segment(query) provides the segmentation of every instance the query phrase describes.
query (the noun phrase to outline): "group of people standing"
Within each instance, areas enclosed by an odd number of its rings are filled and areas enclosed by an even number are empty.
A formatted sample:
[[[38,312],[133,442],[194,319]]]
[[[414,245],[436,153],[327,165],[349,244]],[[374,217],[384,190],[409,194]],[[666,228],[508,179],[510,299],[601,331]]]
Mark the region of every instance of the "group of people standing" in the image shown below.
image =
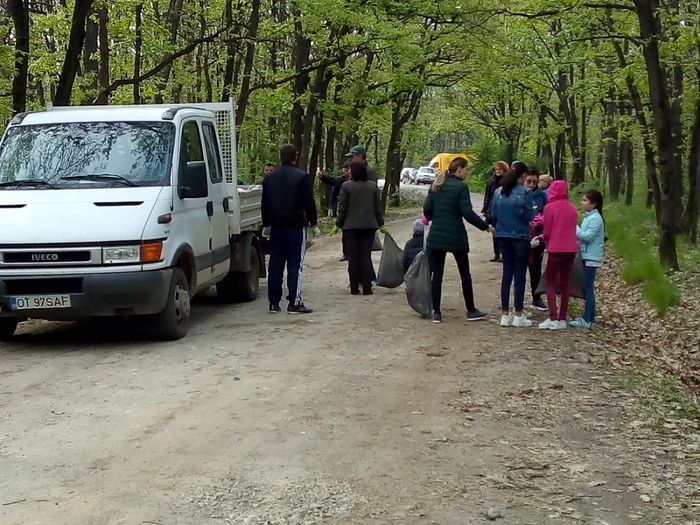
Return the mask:
[[[552,179],[519,161],[513,163],[497,162],[488,184],[481,218],[474,210],[466,180],[470,171],[467,159],[459,157],[451,162],[447,170],[438,174],[428,193],[423,209],[424,217],[414,222],[414,236],[405,249],[404,270],[422,248],[425,225],[431,224],[425,244],[430,270],[434,322],[442,323],[441,300],[443,279],[447,253],[453,254],[460,275],[468,322],[482,320],[487,316],[476,307],[469,261],[469,242],[464,220],[480,230],[491,232],[494,238],[494,261],[503,264],[501,287],[501,327],[532,327],[524,311],[526,281],[529,268],[534,308],[549,312],[549,318],[538,326],[542,329],[559,330],[569,326],[590,328],[595,321],[595,281],[597,270],[603,263],[604,241],[603,198],[599,191],[589,190],[583,194],[582,206],[585,216],[579,227],[577,209],[570,203],[566,182]],[[268,283],[269,309],[271,313],[281,312],[283,269],[287,267],[289,313],[311,313],[301,299],[303,259],[305,254],[307,226],[313,227],[315,237],[320,234],[311,179],[296,167],[297,151],[292,145],[281,148],[281,167],[263,177],[262,220],[271,242]],[[376,176],[367,164],[366,149],[357,145],[348,153],[342,176],[333,177],[320,173],[317,178],[332,186],[329,215],[337,215],[331,235],[343,231],[343,260],[347,260],[351,295],[371,295],[377,279],[370,255],[377,231],[386,232]],[[582,317],[567,323],[571,272],[578,252],[583,259],[586,306]],[[549,256],[544,274],[547,305],[538,292],[545,252]],[[514,296],[513,310],[510,304],[511,288]],[[557,294],[562,297],[557,308]]]
[[[568,326],[590,328],[595,321],[595,281],[597,270],[603,263],[605,232],[603,214],[603,195],[595,189],[584,192],[582,203],[585,218],[579,227],[577,208],[570,202],[566,181],[552,180],[549,175],[542,175],[534,168],[529,168],[525,163],[516,161],[509,168],[505,162],[495,163],[494,174],[487,187],[483,213],[494,230],[494,246],[495,256],[491,261],[503,263],[503,275],[501,287],[502,326],[529,327],[533,324],[524,314],[524,302],[527,274],[529,268],[533,308],[549,312],[549,318],[539,325],[540,329],[561,330]],[[584,268],[584,288],[586,303],[583,317],[574,320],[567,324],[571,272],[578,252],[580,252]],[[548,306],[538,293],[545,251],[549,256],[544,274]],[[514,303],[512,314],[510,307],[511,288],[513,288]],[[562,298],[557,308],[557,291]]]

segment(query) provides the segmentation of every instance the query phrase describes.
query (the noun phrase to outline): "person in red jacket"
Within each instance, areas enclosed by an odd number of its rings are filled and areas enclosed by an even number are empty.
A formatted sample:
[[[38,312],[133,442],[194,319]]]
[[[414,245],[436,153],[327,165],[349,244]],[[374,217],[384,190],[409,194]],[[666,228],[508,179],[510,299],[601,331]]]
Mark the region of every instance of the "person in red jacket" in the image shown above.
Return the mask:
[[[558,330],[567,329],[567,315],[570,296],[570,278],[578,247],[576,232],[578,216],[575,206],[569,201],[567,185],[565,181],[557,180],[551,184],[548,194],[548,203],[544,210],[544,232],[543,237],[547,247],[548,259],[545,275],[546,292],[549,305],[549,318],[538,326],[541,329]],[[561,292],[561,303],[557,312],[557,287]]]

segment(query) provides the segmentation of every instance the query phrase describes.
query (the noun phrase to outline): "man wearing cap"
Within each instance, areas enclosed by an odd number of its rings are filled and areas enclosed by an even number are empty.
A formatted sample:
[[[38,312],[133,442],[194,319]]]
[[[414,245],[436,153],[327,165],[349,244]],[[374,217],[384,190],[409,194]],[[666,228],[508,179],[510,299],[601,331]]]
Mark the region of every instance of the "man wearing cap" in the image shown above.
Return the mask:
[[[270,253],[268,279],[269,312],[273,314],[280,312],[284,271],[286,265],[289,304],[287,310],[291,314],[311,314],[313,310],[306,308],[301,298],[303,265],[307,242],[307,226],[312,226],[315,237],[320,234],[317,224],[317,213],[312,184],[306,174],[296,167],[298,152],[292,144],[282,146],[280,153],[281,166],[271,174],[264,177],[262,197],[262,215],[263,225],[269,232],[269,249]]]
[[[328,210],[328,216],[330,217],[336,215],[337,211],[337,204],[341,186],[350,178],[350,167],[351,163],[349,160],[344,162],[342,174],[338,176],[329,176],[322,172],[319,172],[318,177],[321,182],[332,186],[332,190],[329,201]],[[343,238],[343,255],[340,261],[343,262],[348,261],[348,257],[346,255],[345,243]]]
[[[378,179],[376,174],[372,168],[370,168],[367,162],[367,151],[365,147],[361,145],[356,146],[352,147],[346,156],[350,161],[352,163],[357,162],[361,162],[367,165],[368,173],[368,179],[376,183]]]

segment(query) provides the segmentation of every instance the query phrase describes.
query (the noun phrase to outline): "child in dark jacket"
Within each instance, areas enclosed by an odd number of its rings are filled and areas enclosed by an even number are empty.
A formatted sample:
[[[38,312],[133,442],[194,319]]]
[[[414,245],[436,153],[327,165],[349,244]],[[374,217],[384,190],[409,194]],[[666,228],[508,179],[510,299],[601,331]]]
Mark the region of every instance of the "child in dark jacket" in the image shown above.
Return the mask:
[[[536,292],[541,280],[543,260],[545,252],[545,244],[536,238],[542,235],[544,231],[543,222],[543,217],[544,209],[548,201],[543,189],[538,187],[540,173],[535,167],[529,169],[524,186],[532,192],[533,208],[535,214],[535,218],[531,224],[531,230],[533,234],[533,241],[531,245],[530,260],[528,266],[529,271],[532,296],[532,307],[537,310],[544,311],[548,311],[548,306]]]
[[[413,237],[406,244],[404,248],[403,263],[403,268],[405,274],[416,257],[424,248],[424,241],[425,227],[427,220],[424,218],[415,220],[413,224]]]

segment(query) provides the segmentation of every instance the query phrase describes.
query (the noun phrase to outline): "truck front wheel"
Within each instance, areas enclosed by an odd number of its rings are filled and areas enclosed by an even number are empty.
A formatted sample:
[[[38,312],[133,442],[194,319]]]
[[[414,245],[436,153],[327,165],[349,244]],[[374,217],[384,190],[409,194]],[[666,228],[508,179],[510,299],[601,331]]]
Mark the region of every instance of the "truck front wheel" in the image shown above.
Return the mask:
[[[11,338],[14,334],[18,324],[18,320],[14,318],[8,317],[10,318],[0,318],[0,340],[7,340]]]
[[[250,270],[247,272],[231,272],[220,282],[216,284],[217,290],[217,294],[220,300],[225,303],[242,302],[249,302],[254,301],[257,297],[259,289],[260,269],[260,263],[257,249],[253,246],[250,252]]]
[[[165,307],[161,312],[154,317],[152,326],[154,334],[160,338],[167,340],[177,340],[183,338],[188,332],[190,321],[190,297],[188,281],[183,271],[179,268],[174,268],[169,291]]]

